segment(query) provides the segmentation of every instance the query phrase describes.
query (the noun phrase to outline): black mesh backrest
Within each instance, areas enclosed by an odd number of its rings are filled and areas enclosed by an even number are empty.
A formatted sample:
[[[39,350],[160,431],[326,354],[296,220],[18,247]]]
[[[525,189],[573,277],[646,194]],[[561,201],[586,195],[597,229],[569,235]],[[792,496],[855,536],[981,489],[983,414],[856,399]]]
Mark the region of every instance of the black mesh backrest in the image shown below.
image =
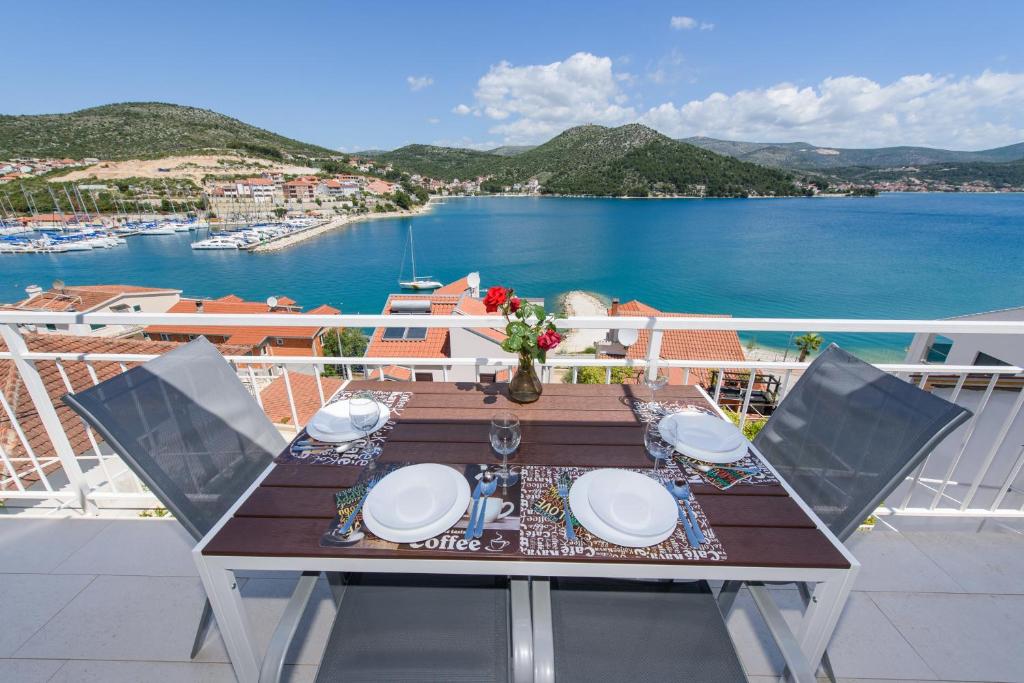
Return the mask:
[[[833,344],[818,356],[788,394],[755,439],[753,443],[840,540],[847,538],[932,450],[946,435],[969,418],[971,412],[865,363]]]
[[[245,491],[285,445],[285,441],[215,347],[202,337],[80,393],[66,395],[63,401],[85,419],[167,507],[195,538],[200,539]]]

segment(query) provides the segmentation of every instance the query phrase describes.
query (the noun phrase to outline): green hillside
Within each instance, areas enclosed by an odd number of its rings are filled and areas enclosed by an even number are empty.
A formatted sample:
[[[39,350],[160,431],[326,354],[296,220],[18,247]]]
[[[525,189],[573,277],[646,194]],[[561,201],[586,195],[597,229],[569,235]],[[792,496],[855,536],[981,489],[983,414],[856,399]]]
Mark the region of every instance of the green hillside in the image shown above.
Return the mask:
[[[997,163],[983,162],[967,162],[932,164],[885,169],[858,167],[847,167],[827,170],[827,174],[837,179],[858,183],[872,183],[913,179],[929,185],[941,184],[958,185],[966,183],[986,183],[993,189],[1012,189],[1024,187],[1024,160]]]
[[[564,194],[625,195],[644,196],[651,193],[720,196],[740,196],[750,194],[799,195],[790,176],[779,171],[740,161],[673,140],[641,124],[629,124],[615,128],[592,125],[569,129],[545,143],[510,156],[476,151],[419,145],[412,145],[378,155],[378,159],[392,163],[399,170],[447,179],[494,175],[499,183],[511,184],[537,178],[545,192]]]
[[[267,158],[302,157],[321,158],[339,154],[329,149],[297,141],[244,123],[236,119],[208,110],[163,103],[125,103],[107,105],[64,114],[28,115],[18,116],[0,115],[0,159],[15,157],[97,158],[106,159],[150,158],[216,149],[235,149]]]

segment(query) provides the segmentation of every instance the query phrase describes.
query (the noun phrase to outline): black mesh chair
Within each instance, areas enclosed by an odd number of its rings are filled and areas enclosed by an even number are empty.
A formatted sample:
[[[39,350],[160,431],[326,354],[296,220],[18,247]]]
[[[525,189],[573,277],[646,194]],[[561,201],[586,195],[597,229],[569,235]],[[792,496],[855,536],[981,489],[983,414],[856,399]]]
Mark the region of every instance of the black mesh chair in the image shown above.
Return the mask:
[[[90,424],[198,542],[250,486],[287,443],[215,347],[202,337],[82,392],[65,395],[64,402]],[[201,648],[213,616],[209,601],[205,602],[192,651],[193,659]]]
[[[814,360],[753,441],[756,448],[841,542],[846,540],[925,458],[946,437],[969,418],[972,412],[871,366],[832,344]],[[720,595],[720,606],[727,615],[740,583],[726,582]],[[801,582],[798,586],[806,604],[810,599],[810,588]],[[826,653],[823,666],[834,681]]]

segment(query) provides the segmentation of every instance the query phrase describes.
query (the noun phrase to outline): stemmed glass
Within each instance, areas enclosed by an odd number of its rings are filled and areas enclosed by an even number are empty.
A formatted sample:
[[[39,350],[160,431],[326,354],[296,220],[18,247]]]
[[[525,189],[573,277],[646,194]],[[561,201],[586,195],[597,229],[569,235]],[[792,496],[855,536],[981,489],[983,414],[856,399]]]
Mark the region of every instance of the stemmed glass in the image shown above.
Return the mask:
[[[380,417],[380,407],[370,391],[359,391],[350,398],[349,410],[350,418],[354,427],[362,432],[367,443],[366,455],[373,461],[381,452],[381,448],[370,441],[370,436]]]
[[[647,451],[650,456],[654,460],[653,477],[659,480],[659,467],[662,461],[668,460],[671,456],[673,452],[673,446],[663,438],[658,429],[657,423],[648,423],[644,428],[644,444]]]
[[[663,370],[656,368],[649,368],[644,375],[644,382],[651,392],[651,409],[652,413],[656,411],[657,407],[656,400],[656,392],[668,384],[668,374]]]
[[[521,431],[519,419],[511,412],[504,411],[494,415],[491,420],[489,436],[491,447],[502,458],[502,468],[498,475],[502,481],[503,491],[507,491],[507,487],[511,484],[515,484],[518,480],[518,475],[510,471],[508,467],[508,456],[517,450],[521,441]]]

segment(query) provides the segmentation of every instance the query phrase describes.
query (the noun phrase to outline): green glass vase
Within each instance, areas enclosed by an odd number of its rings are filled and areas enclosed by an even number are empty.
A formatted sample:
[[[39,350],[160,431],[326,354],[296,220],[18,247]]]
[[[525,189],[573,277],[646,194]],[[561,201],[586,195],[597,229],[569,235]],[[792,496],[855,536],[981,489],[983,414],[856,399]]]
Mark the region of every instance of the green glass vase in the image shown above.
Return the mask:
[[[531,357],[527,356],[520,356],[519,366],[512,378],[509,385],[510,398],[517,403],[532,403],[539,399],[542,393],[542,385]]]

